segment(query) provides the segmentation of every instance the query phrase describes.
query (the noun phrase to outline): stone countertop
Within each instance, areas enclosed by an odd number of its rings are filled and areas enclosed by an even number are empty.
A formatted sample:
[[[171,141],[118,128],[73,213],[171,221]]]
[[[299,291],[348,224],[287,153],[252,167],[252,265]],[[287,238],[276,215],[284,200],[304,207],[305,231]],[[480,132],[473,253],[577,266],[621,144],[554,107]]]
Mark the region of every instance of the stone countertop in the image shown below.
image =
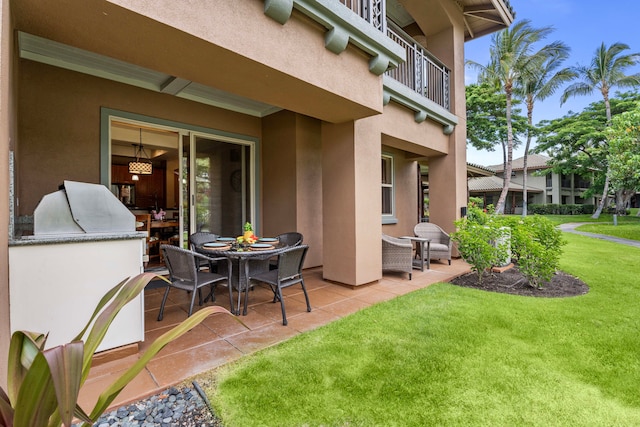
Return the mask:
[[[26,246],[43,245],[64,244],[93,242],[106,241],[123,240],[142,239],[146,238],[146,232],[132,231],[133,232],[115,233],[90,233],[64,234],[45,236],[33,236],[35,235],[24,236],[19,239],[13,239],[9,240],[9,246]]]

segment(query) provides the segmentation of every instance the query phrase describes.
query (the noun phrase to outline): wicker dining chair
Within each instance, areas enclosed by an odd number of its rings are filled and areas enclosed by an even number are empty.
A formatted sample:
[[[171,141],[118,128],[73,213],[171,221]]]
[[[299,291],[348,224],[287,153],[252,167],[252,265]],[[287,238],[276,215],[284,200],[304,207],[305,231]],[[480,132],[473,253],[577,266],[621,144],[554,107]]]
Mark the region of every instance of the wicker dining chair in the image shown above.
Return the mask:
[[[398,238],[382,234],[382,270],[387,271],[404,272],[409,274],[409,279],[412,280],[413,258],[413,245],[411,241],[407,239]]]
[[[221,282],[226,280],[228,288],[231,281],[231,274],[225,275],[210,272],[198,271],[196,260],[201,259],[209,260],[209,258],[201,254],[171,245],[161,245],[161,249],[169,272],[169,279],[171,283],[167,285],[162,301],[157,321],[162,321],[166,301],[172,287],[173,288],[191,292],[191,299],[188,316],[191,316],[194,307],[196,292],[199,296],[199,303],[201,306],[203,302],[201,290],[204,286],[211,286],[210,294],[212,301],[216,301],[214,292],[217,285]],[[228,264],[228,271],[231,272],[230,259],[222,258],[212,258],[219,261],[226,260]],[[232,293],[229,289],[229,297],[230,309],[233,309]]]
[[[298,232],[289,232],[280,234],[276,237],[281,243],[287,246],[297,246],[303,244],[303,235]]]
[[[291,247],[301,245],[303,242],[303,235],[298,232],[286,232],[276,236],[280,244]],[[269,269],[273,270],[277,268],[278,260],[277,256],[269,260]]]
[[[279,254],[277,269],[253,275],[248,278],[248,284],[252,281],[264,283],[269,285],[274,294],[273,302],[280,301],[283,321],[283,325],[287,325],[285,305],[282,293],[282,289],[298,284],[301,285],[306,300],[307,312],[311,312],[311,308],[307,292],[302,274],[302,269],[305,257],[308,249],[308,245],[301,245],[288,248]]]
[[[192,251],[196,252],[196,246],[199,246],[205,243],[209,243],[217,241],[218,236],[217,234],[206,232],[194,232],[189,237],[189,246]],[[210,272],[216,272],[216,263],[213,261],[209,261],[201,259],[197,259],[198,270],[208,266]]]
[[[418,223],[414,228],[414,234],[418,237],[430,239],[430,249],[429,251],[430,259],[434,259],[447,260],[449,265],[451,264],[452,241],[449,235],[437,225],[433,223]]]

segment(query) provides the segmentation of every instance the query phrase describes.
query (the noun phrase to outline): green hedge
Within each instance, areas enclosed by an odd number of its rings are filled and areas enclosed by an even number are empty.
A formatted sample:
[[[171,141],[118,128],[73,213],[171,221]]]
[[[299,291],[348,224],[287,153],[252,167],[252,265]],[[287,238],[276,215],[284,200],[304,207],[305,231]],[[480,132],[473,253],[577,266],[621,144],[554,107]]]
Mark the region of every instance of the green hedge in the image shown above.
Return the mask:
[[[578,204],[568,204],[564,205],[558,204],[530,204],[528,207],[528,214],[549,215],[569,215],[592,214],[595,209],[595,205],[589,204],[582,205]]]

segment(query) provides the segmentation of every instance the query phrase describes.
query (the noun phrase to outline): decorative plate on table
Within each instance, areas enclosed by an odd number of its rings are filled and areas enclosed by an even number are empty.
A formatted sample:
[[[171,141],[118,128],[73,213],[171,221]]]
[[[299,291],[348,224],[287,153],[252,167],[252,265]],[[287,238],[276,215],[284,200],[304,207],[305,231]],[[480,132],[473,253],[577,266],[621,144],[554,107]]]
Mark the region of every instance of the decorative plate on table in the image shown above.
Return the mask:
[[[274,248],[274,246],[270,244],[258,243],[254,244],[253,243],[250,247],[251,250],[269,250]]]
[[[276,238],[259,238],[258,241],[260,243],[266,243],[273,244],[278,242],[278,239]]]
[[[218,242],[232,242],[236,240],[235,238],[229,237],[220,237],[215,240]]]
[[[210,242],[212,243],[204,243],[203,246],[204,249],[215,250],[226,250],[230,248],[230,244],[226,243]]]

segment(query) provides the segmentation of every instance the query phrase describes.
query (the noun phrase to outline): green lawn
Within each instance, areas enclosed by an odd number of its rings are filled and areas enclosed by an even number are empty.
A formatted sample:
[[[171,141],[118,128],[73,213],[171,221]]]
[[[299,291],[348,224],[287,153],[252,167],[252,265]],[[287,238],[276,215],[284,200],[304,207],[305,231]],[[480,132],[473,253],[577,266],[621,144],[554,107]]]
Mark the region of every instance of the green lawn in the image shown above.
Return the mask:
[[[606,223],[613,224],[613,214],[602,214],[597,219],[593,219],[590,214],[576,215],[545,215],[545,217],[558,224],[573,222],[583,222]],[[618,224],[627,223],[633,223],[640,224],[640,217],[636,216],[638,209],[632,207],[630,215],[624,216],[618,216],[617,219]]]
[[[637,302],[640,285],[635,268],[640,250],[582,236],[565,234],[567,242],[561,262],[562,269],[583,279],[592,289],[584,296],[560,299],[531,298],[491,293],[441,283],[377,305],[229,365],[212,374],[215,387],[207,390],[210,400],[226,426],[561,426],[640,425],[640,335],[640,306]]]

